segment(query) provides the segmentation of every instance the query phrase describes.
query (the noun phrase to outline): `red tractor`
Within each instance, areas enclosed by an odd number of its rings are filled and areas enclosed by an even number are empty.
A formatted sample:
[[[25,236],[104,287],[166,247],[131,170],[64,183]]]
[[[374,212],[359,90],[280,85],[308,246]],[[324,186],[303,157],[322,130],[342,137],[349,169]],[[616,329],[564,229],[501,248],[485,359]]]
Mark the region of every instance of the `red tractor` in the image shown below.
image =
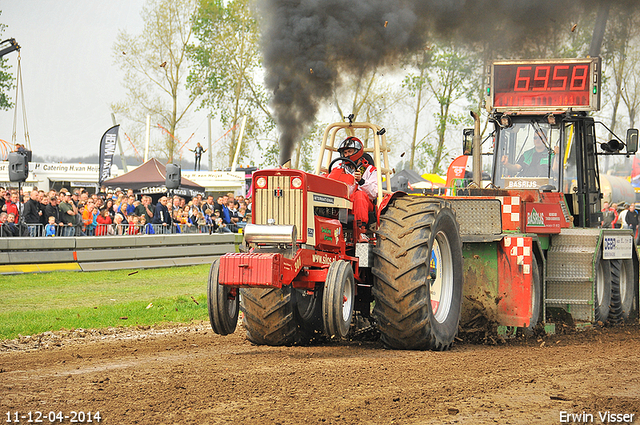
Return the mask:
[[[240,309],[248,339],[256,344],[281,345],[303,343],[319,336],[345,338],[350,330],[354,312],[376,325],[384,342],[394,348],[444,350],[451,346],[457,333],[462,299],[462,244],[455,214],[447,200],[430,197],[391,193],[385,131],[378,126],[366,123],[335,123],[326,129],[314,174],[286,168],[256,171],[253,175],[252,210],[253,223],[245,227],[244,238],[250,252],[226,254],[212,264],[208,286],[209,314],[213,331],[222,335],[234,333]],[[354,223],[350,198],[353,182],[348,176],[337,180],[326,177],[336,164],[349,162],[349,158],[335,157],[336,141],[355,134],[373,143],[363,151],[372,154],[377,171],[378,195],[375,210],[368,223],[369,242],[357,243],[359,230]]]

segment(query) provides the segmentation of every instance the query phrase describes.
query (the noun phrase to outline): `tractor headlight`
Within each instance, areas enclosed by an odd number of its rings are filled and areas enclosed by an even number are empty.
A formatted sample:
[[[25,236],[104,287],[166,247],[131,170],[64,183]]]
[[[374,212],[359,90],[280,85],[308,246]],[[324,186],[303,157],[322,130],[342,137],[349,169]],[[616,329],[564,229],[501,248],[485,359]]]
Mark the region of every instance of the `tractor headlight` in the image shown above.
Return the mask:
[[[300,189],[302,185],[302,180],[300,177],[296,177],[291,180],[291,187],[294,189]]]
[[[259,177],[256,181],[256,184],[257,188],[262,189],[266,188],[267,184],[267,179],[263,177]]]

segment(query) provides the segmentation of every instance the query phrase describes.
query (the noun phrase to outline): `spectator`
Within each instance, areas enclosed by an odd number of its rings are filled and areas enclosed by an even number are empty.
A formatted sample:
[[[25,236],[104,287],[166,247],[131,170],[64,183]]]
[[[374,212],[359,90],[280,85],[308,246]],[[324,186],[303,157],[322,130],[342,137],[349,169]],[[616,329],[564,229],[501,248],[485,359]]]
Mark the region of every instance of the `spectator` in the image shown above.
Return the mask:
[[[223,198],[222,196],[218,196],[215,203],[212,211],[215,213],[215,211],[219,211],[220,213],[220,215],[222,215],[223,203]]]
[[[72,199],[72,195],[68,192],[65,192],[64,199],[59,205],[61,220],[63,226],[62,236],[76,236],[76,227],[79,223],[78,215],[78,211]]]
[[[114,205],[114,200],[110,198],[106,200],[104,208],[107,212],[112,221],[115,214]]]
[[[48,222],[48,217],[46,214],[46,209],[49,204],[50,199],[49,198],[44,192],[39,192],[39,201],[40,221],[44,229],[44,226],[49,223]]]
[[[7,207],[6,212],[9,213],[13,213],[16,221],[16,223],[19,218],[19,210],[18,205],[19,199],[19,195],[17,191],[13,191],[15,192],[11,192],[9,201],[7,203]]]
[[[7,215],[7,219],[3,226],[7,226],[6,235],[6,236],[15,237],[20,235],[20,233],[18,227],[15,222],[16,217],[14,213],[8,213]],[[5,233],[4,230],[3,233]]]
[[[57,226],[56,219],[53,215],[48,218],[48,223],[45,227],[45,236],[47,237],[51,237],[56,236],[56,232]]]
[[[616,203],[612,203],[611,205],[611,209],[613,210],[615,217],[612,222],[611,225],[612,228],[620,228],[621,226],[619,222],[619,215],[618,206]]]
[[[628,211],[625,217],[626,223],[632,231],[636,245],[638,242],[638,226],[639,222],[638,215],[638,211],[636,211],[635,204],[633,203],[629,205]]]
[[[131,215],[129,221],[128,234],[130,235],[134,235],[138,234],[140,230],[139,225],[140,217],[133,215]]]
[[[209,209],[210,210],[213,212],[215,203],[214,201],[214,197],[212,195],[208,195],[210,196],[207,196],[206,202],[202,207],[203,210]]]
[[[5,203],[6,203],[5,197],[6,195],[6,190],[4,187],[0,187],[0,211],[5,211],[6,209]]]
[[[7,220],[8,214],[5,212],[1,212],[0,215],[0,236],[3,237],[9,237],[13,236],[13,234],[10,230],[8,223],[7,225]]]
[[[80,201],[80,191],[76,189],[72,192],[71,199],[74,204],[76,207],[77,208]]]
[[[175,195],[172,200],[170,206],[168,205],[168,209],[170,207],[170,208],[172,216],[174,215],[175,211],[179,210],[182,208],[181,205],[181,200],[179,196]]]
[[[144,215],[140,217],[140,224],[141,232],[144,234],[155,234],[155,231],[152,224],[146,222],[146,218]]]
[[[171,220],[171,216],[167,207],[168,197],[164,196],[160,198],[160,199],[154,211],[152,224],[156,225],[156,228],[160,230],[156,233],[167,233],[167,231],[172,222]]]
[[[82,212],[82,218],[84,231],[86,235],[91,236],[95,236],[94,217],[94,212],[95,208],[92,201],[88,201],[84,208]]]
[[[628,211],[628,204],[627,206],[625,202],[620,205],[621,210],[619,211],[617,225],[618,228],[629,229],[628,223],[626,222],[625,217]]]
[[[39,207],[38,194],[38,190],[32,190],[30,194],[30,199],[25,203],[23,213],[23,218],[29,229],[29,235],[32,237],[37,237],[41,235],[41,212]]]
[[[54,196],[49,197],[49,203],[46,207],[44,213],[46,217],[54,216],[57,227],[58,225],[57,229],[60,230],[60,225],[62,224],[61,220],[61,216],[58,205],[58,199]]]
[[[114,221],[114,226],[115,234],[120,236],[121,235],[126,235],[127,233],[127,229],[128,225],[125,224],[123,215],[119,213],[118,212],[115,216]]]
[[[230,197],[227,204],[228,216],[228,222],[224,216],[223,218],[231,231],[237,234],[238,230],[238,222],[240,221],[240,217],[238,216],[237,211],[235,204],[235,200]]]
[[[220,214],[220,211],[216,209],[214,212],[214,216],[213,220],[215,225],[216,232],[219,233],[232,233],[232,232],[227,226]]]
[[[100,213],[96,219],[97,225],[95,232],[95,236],[104,236],[108,234],[108,230],[112,223],[112,220],[108,210],[105,208],[100,211]]]
[[[601,228],[612,228],[615,221],[617,221],[617,213],[616,209],[610,206],[609,202],[604,202],[603,207],[601,212],[603,213],[603,218],[601,224]]]
[[[125,211],[127,216],[133,215],[135,212],[135,207],[134,203],[136,199],[135,200],[135,196],[132,195],[127,198],[126,199],[126,206]]]
[[[151,223],[153,216],[153,207],[151,204],[151,197],[147,195],[142,197],[141,204],[137,206],[134,213],[140,217],[145,216],[145,223]]]

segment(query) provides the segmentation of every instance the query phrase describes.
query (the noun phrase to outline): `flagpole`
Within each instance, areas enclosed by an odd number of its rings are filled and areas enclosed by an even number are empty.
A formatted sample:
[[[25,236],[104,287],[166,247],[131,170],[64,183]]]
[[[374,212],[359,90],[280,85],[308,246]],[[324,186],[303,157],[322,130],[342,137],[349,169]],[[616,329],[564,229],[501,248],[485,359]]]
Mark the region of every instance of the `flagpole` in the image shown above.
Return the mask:
[[[118,135],[116,136],[117,144],[119,148],[120,155],[123,167],[124,173],[128,172],[127,164],[126,163],[126,159],[124,155],[120,140]],[[114,113],[111,113],[112,121],[114,126],[117,125],[116,119]]]

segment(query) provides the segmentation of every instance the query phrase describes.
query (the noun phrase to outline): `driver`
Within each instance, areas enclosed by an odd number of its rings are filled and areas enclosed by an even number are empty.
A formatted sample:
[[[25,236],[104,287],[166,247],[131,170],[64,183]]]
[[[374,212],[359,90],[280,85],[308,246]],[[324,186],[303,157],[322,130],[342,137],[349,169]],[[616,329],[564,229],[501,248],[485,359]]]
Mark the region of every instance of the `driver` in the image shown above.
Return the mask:
[[[534,147],[524,152],[520,157],[516,164],[510,164],[506,155],[502,156],[501,161],[505,168],[510,172],[522,177],[547,177],[549,174],[549,162],[553,160],[552,170],[555,174],[558,169],[557,153],[560,151],[557,145],[551,153],[544,142],[544,136],[540,131],[535,131],[534,138]]]
[[[353,175],[356,183],[356,189],[352,194],[350,199],[353,204],[353,212],[356,222],[357,242],[367,242],[368,239],[365,234],[368,220],[368,213],[374,211],[374,205],[378,192],[378,187],[376,171],[372,158],[369,154],[364,153],[362,142],[357,137],[348,137],[343,141],[338,149],[340,156],[349,159],[355,163],[357,167],[354,171],[352,163],[344,161],[340,166],[335,169]],[[333,170],[329,176],[332,179]]]

